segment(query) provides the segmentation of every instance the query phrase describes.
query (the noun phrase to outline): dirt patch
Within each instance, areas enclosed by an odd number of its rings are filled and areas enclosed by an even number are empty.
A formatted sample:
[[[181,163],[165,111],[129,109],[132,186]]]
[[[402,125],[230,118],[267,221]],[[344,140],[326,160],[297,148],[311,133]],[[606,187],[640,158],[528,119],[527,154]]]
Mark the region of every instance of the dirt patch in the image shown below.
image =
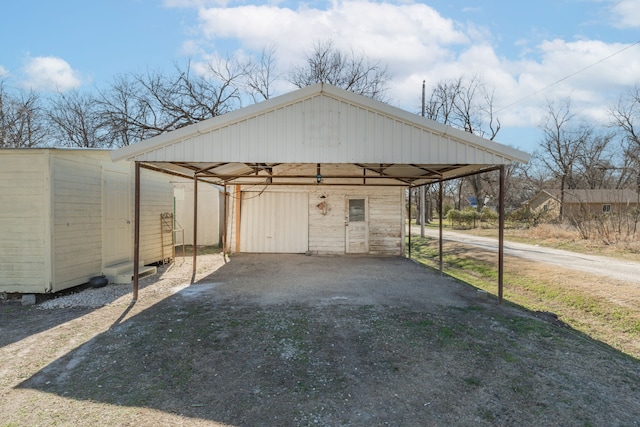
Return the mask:
[[[162,269],[156,280],[144,279],[138,303],[131,305],[126,295],[100,308],[41,309],[1,303],[0,358],[0,426],[61,425],[107,425],[360,426],[383,425],[637,425],[640,418],[640,363],[557,323],[538,318],[523,309],[499,307],[491,297],[485,299],[474,290],[406,260],[391,258],[237,256],[226,264],[220,255],[206,255],[200,261],[195,284],[187,287],[192,268],[188,262]]]

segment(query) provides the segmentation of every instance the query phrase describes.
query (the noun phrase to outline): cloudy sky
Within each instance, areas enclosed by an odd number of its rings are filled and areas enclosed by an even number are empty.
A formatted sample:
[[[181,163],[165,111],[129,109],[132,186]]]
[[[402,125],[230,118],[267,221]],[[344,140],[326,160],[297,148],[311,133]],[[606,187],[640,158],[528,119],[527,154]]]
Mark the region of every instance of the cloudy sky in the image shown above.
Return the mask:
[[[477,76],[495,90],[495,103],[502,126],[498,138],[499,142],[532,152],[541,138],[538,130],[547,100],[571,98],[572,109],[590,120],[606,124],[608,108],[623,91],[640,84],[640,0],[545,0],[529,1],[497,0],[369,1],[365,0],[292,2],[281,0],[262,2],[247,0],[14,0],[3,5],[0,29],[0,76],[11,85],[45,92],[75,89],[88,90],[107,86],[117,74],[167,69],[190,60],[197,62],[212,56],[256,52],[269,45],[275,47],[280,69],[285,72],[302,58],[317,40],[332,39],[338,48],[355,51],[388,65],[392,80],[387,96],[391,104],[415,113],[419,112],[422,81],[426,81],[427,91],[444,79]],[[289,91],[291,87],[281,86],[280,91]]]

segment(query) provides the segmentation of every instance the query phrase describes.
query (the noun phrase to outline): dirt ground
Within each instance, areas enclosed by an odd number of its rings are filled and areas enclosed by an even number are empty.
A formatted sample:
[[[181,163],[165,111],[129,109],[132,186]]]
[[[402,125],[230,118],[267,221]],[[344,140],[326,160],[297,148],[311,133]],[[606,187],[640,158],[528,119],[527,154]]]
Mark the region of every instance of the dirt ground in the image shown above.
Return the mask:
[[[142,426],[418,426],[485,425],[632,426],[640,424],[640,362],[564,326],[552,317],[506,305],[500,306],[471,287],[400,258],[240,255],[224,260],[220,254],[200,257],[194,284],[190,285],[192,267],[189,259],[161,269],[156,277],[143,279],[139,300],[132,305],[130,294],[112,298],[101,308],[73,307],[45,309],[8,302],[0,304],[0,426],[93,426],[97,425]]]

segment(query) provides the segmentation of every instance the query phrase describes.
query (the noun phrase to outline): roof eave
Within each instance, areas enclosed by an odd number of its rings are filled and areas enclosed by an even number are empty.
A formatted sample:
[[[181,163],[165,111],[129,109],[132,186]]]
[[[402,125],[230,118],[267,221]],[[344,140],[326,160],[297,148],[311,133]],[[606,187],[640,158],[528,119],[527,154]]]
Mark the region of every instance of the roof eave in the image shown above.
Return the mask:
[[[194,124],[144,140],[112,152],[110,157],[115,161],[127,159],[131,160],[150,150],[160,148],[166,145],[197,136],[246,117],[256,116],[276,108],[280,108],[305,99],[325,93],[329,96],[369,109],[375,110],[408,123],[428,129],[433,132],[460,142],[472,145],[504,158],[509,161],[528,163],[530,159],[530,154],[524,152],[497,142],[487,140],[474,134],[457,129],[387,104],[328,84],[319,83],[282,95]]]

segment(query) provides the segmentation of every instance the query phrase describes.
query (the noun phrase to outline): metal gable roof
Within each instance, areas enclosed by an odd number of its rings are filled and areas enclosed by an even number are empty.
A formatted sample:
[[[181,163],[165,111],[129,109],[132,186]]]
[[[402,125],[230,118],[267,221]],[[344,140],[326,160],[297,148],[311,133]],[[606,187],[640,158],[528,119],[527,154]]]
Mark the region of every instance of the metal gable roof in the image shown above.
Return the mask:
[[[427,169],[439,176],[467,173],[489,166],[529,161],[529,155],[521,151],[436,122],[375,100],[326,84],[319,83],[305,88],[125,147],[112,152],[112,160],[127,159],[146,163],[178,165],[187,176],[206,168],[202,164],[221,165],[239,163],[250,165],[255,169],[256,165],[293,164],[355,164],[371,170],[374,164],[378,170],[385,165],[414,165],[420,169]]]

